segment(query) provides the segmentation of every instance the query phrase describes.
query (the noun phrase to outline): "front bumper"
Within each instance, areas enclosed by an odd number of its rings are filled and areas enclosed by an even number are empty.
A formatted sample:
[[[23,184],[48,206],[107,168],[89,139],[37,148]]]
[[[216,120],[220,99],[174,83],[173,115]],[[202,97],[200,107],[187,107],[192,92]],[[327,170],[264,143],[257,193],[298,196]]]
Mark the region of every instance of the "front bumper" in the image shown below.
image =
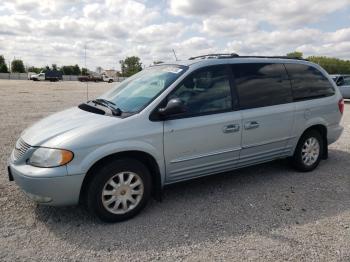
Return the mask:
[[[9,163],[10,172],[15,182],[24,192],[32,200],[42,204],[53,206],[60,206],[75,205],[79,203],[79,198],[81,186],[85,175],[67,175],[67,170],[65,166],[53,168],[39,168],[28,165],[14,165],[13,163]]]

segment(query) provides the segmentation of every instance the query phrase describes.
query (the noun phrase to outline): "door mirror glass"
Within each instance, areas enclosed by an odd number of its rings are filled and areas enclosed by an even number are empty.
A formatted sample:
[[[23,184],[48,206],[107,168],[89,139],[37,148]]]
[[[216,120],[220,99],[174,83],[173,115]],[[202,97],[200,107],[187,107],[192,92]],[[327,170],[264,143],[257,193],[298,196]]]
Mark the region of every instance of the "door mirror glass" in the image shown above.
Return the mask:
[[[166,106],[167,107],[161,108],[158,111],[158,112],[162,117],[167,116],[179,114],[184,113],[186,110],[184,105],[182,101],[178,98],[174,98],[170,100],[169,100]]]

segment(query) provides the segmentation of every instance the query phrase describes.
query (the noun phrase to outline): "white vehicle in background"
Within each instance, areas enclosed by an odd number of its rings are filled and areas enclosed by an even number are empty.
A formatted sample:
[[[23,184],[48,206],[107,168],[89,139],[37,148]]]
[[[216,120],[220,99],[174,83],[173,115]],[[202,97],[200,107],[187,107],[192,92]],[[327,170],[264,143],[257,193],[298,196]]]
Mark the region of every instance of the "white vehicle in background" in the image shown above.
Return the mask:
[[[35,72],[28,72],[28,80],[32,80],[32,76],[38,74]]]
[[[31,75],[30,80],[37,81],[44,81],[45,79],[45,73],[38,73],[40,74],[35,74]]]
[[[55,82],[61,80],[62,80],[62,73],[56,70],[48,70],[44,72],[43,71],[38,74],[34,74],[30,76],[29,80],[38,81],[43,81],[47,80],[48,81]]]
[[[350,75],[331,75],[332,79],[334,80],[340,91],[344,99],[350,99]]]
[[[115,81],[114,80],[113,78],[108,76],[105,74],[103,74],[102,77],[102,81],[105,82],[111,83]]]

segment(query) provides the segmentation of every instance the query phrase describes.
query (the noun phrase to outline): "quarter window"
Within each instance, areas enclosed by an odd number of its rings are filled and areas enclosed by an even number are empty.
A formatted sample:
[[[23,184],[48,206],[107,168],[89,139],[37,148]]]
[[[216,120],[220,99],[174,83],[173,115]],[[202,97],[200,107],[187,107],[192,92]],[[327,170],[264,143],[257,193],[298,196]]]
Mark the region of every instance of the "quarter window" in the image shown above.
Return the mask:
[[[248,63],[246,64],[236,64],[232,65],[236,88],[238,92],[240,107],[242,109],[246,109],[255,108],[287,103],[292,102],[291,87],[283,64],[255,63]]]
[[[178,98],[183,102],[186,107],[186,113],[184,114],[190,116],[204,114],[227,111],[232,110],[232,98],[229,78],[226,66],[215,66],[211,67],[208,67],[195,72],[187,77],[173,93],[167,99]]]
[[[288,73],[291,80],[294,100],[299,101],[297,100],[302,100],[333,95],[335,91],[332,86],[328,79],[318,70],[314,67],[300,64],[285,64]]]

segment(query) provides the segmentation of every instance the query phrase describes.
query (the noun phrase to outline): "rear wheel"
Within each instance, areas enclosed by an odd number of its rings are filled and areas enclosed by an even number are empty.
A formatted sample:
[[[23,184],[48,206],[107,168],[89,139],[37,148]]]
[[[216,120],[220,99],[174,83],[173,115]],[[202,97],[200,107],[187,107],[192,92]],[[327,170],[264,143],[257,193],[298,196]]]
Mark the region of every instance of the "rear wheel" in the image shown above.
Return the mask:
[[[324,146],[322,137],[318,131],[314,130],[310,130],[305,133],[300,139],[296,148],[292,161],[293,165],[297,170],[305,172],[312,171],[318,166],[320,161],[322,157],[323,148]]]
[[[151,180],[149,171],[141,162],[131,159],[120,159],[106,165],[96,172],[92,180],[88,185],[86,197],[86,203],[89,211],[105,222],[116,222],[126,220],[131,218],[140,212],[147,203],[149,199],[151,191]]]

